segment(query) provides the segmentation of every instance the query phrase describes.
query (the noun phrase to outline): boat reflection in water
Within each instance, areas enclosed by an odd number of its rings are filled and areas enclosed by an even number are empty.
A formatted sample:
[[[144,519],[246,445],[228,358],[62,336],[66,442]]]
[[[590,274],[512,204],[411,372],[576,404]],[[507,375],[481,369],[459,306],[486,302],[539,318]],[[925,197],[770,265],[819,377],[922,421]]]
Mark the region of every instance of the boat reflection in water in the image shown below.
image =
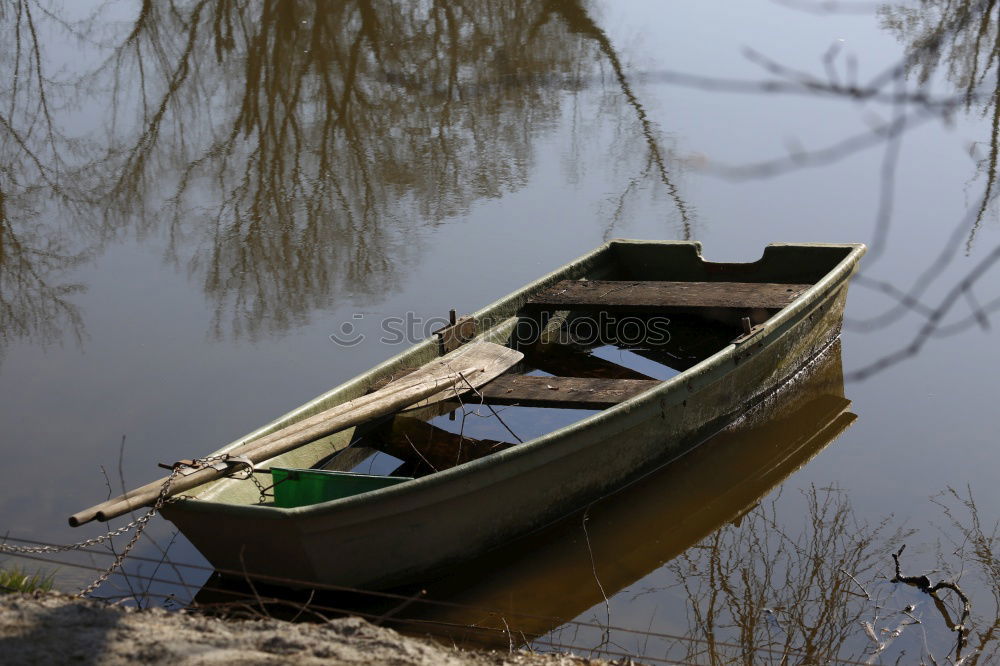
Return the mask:
[[[258,606],[256,598],[277,597],[291,601],[283,610],[306,620],[315,616],[296,607],[307,600],[320,613],[336,608],[376,619],[406,633],[431,634],[468,646],[503,648],[527,643],[578,617],[662,566],[728,523],[738,523],[766,494],[822,450],[856,420],[844,393],[839,340],[768,400],[696,448],[631,485],[542,530],[515,541],[424,583],[395,591],[399,597],[374,596],[359,592],[285,590],[258,583],[255,588],[214,575],[193,602],[205,606],[235,601]],[[268,611],[283,616],[280,603]]]

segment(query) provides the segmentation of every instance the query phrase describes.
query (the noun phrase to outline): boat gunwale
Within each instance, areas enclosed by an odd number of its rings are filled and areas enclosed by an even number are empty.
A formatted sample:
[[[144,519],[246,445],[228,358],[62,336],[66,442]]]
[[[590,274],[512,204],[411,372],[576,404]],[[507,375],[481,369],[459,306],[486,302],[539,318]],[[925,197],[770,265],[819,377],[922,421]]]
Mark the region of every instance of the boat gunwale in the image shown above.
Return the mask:
[[[533,467],[561,459],[566,454],[556,444],[614,418],[622,430],[647,419],[649,405],[665,401],[664,407],[683,400],[727,374],[742,356],[768,347],[781,338],[805,311],[817,307],[850,278],[867,248],[860,243],[770,243],[759,260],[738,264],[747,267],[764,262],[769,247],[814,247],[850,250],[841,260],[793,301],[758,326],[750,338],[729,344],[695,365],[639,395],[518,445],[463,464],[403,483],[353,496],[302,507],[288,508],[200,499],[181,499],[164,508],[169,515],[172,511],[252,516],[264,520],[296,520],[339,514],[344,526],[373,519],[368,513],[410,494],[431,493],[428,497],[410,508],[431,505],[465,494],[469,489],[461,481],[483,473],[493,474],[484,485],[491,485],[522,473],[523,467],[514,463],[522,458],[535,457]],[[478,321],[513,307],[515,312],[508,319],[480,333],[475,339],[485,339],[517,318],[516,310],[530,295],[598,259],[618,244],[679,245],[692,246],[701,259],[701,243],[696,241],[641,241],[614,239],[482,308],[472,315]],[[399,368],[410,357],[426,351],[437,342],[429,337],[278,418],[218,452],[222,453],[238,444],[264,435],[280,423],[287,423],[339,392],[362,389],[370,384],[371,378]],[[369,511],[351,511],[366,507]]]

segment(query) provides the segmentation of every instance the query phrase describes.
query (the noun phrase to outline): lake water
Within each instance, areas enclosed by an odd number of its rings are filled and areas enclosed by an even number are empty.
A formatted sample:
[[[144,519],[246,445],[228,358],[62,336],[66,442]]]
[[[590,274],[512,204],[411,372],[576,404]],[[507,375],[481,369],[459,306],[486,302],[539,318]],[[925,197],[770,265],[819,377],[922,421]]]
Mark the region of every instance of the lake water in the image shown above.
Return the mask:
[[[615,631],[548,622],[521,630],[538,647],[691,662],[881,660],[955,657],[956,639],[929,594],[891,581],[898,547],[903,574],[956,581],[972,602],[965,655],[989,663],[998,647],[990,630],[1000,613],[992,528],[1000,514],[995,310],[1000,310],[1000,228],[993,191],[998,144],[997,10],[972,2],[655,1],[234,3],[44,2],[5,0],[0,11],[0,440],[8,474],[0,501],[0,530],[21,538],[64,543],[99,534],[104,526],[69,529],[68,514],[156,475],[155,464],[206,453],[405,348],[380,341],[386,318],[409,319],[418,339],[453,308],[468,313],[614,237],[699,240],[708,260],[753,261],[774,241],[866,242],[870,249],[849,296],[841,347],[818,373],[836,379],[857,420],[832,430],[826,415],[797,427],[817,449],[758,490],[765,495],[700,522],[685,550],[668,538],[627,573],[595,558],[617,558],[609,543],[640,544],[672,531],[678,503],[645,487],[635,490],[636,515],[613,507],[562,527],[510,558],[522,563],[505,581],[504,562],[465,575],[484,583],[440,584],[437,594],[498,610],[520,590],[541,591],[504,611],[613,626]],[[195,550],[160,520],[148,531],[176,562],[203,563]],[[758,442],[791,417],[779,410],[737,437]],[[59,586],[81,587],[93,572],[60,567]],[[128,581],[115,576],[101,593],[130,596]],[[787,404],[814,403],[807,378]],[[158,547],[143,539],[138,553],[158,557]],[[667,470],[664,484],[696,478]],[[941,591],[957,619],[956,594]],[[192,591],[163,585],[184,602]],[[346,348],[330,336],[361,338]]]

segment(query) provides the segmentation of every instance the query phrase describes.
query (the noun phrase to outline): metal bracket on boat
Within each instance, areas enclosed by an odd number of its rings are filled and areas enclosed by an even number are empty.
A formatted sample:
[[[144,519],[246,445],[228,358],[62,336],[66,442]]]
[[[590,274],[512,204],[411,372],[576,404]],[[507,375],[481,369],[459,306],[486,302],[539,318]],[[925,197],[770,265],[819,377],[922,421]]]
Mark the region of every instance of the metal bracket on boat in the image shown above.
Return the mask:
[[[753,325],[750,316],[741,318],[741,323],[742,333],[736,338],[731,341],[731,344],[740,345],[755,337],[764,327],[764,323]]]
[[[474,317],[468,315],[458,318],[456,310],[452,309],[449,313],[449,324],[433,332],[438,338],[440,349],[442,355],[452,351],[469,341],[476,335],[476,323]]]
[[[230,475],[235,478],[244,479],[252,478],[255,471],[255,467],[253,461],[248,457],[244,455],[242,456],[228,456],[224,459],[213,464],[212,467],[220,471],[225,471],[228,469]],[[234,476],[239,472],[244,476]]]
[[[183,476],[189,475],[205,467],[206,463],[192,459],[181,459],[172,464],[158,463],[158,467],[169,470]]]
[[[250,478],[255,471],[253,462],[246,456],[231,456],[227,454],[204,459],[182,459],[170,465],[158,462],[159,467],[170,470],[181,476],[187,476],[202,469],[209,467],[221,472],[231,471],[236,472],[238,468],[244,474],[243,478]]]

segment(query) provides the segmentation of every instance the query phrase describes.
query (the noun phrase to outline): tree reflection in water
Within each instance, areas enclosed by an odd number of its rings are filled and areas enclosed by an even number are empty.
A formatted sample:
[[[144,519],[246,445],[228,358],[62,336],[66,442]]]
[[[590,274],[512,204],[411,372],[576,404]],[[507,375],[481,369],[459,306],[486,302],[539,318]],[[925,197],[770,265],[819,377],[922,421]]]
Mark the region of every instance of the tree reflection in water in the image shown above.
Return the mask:
[[[165,234],[168,256],[193,274],[214,306],[214,334],[254,337],[289,330],[344,299],[372,300],[392,290],[419,254],[419,227],[462,215],[477,201],[520,189],[529,179],[539,133],[556,125],[578,91],[599,81],[603,117],[623,125],[611,146],[613,167],[625,173],[621,194],[608,198],[606,236],[621,226],[639,192],[648,189],[665,197],[664,216],[678,237],[693,235],[693,210],[680,194],[670,149],[631,85],[625,65],[589,5],[581,0],[498,3],[471,0],[421,3],[357,0],[331,4],[268,0],[241,0],[101,5],[101,12],[79,19],[36,0],[0,1],[3,87],[0,91],[0,307],[5,344],[23,337],[45,342],[83,334],[83,320],[71,301],[77,286],[66,274],[124,233]],[[937,305],[921,301],[965,241],[969,251],[993,199],[998,157],[997,8],[992,2],[923,0],[915,6],[884,5],[879,11],[883,24],[905,42],[907,55],[900,66],[861,85],[836,73],[835,50],[824,59],[829,81],[754,56],[774,78],[760,83],[704,80],[675,74],[668,82],[857,99],[891,107],[897,119],[822,150],[722,171],[734,177],[764,177],[811,164],[825,164],[881,142],[887,144],[870,268],[888,237],[901,132],[926,119],[948,120],[962,105],[992,119],[992,130],[976,157],[985,181],[982,196],[933,264],[909,286],[860,275],[856,282],[890,297],[886,311],[848,324],[861,331],[879,330],[911,312],[928,322],[908,344],[850,375],[861,379],[919,353],[927,340],[986,325],[1000,298],[972,293],[1000,257],[999,247],[964,275]],[[80,46],[80,56],[56,78],[47,63],[68,36]],[[81,108],[103,110],[108,132],[75,128]],[[935,96],[928,84],[940,70],[958,87],[958,97]],[[969,302],[969,316],[945,323],[954,304]],[[125,21],[111,20],[112,10],[133,14]],[[905,87],[908,71],[917,82]]]
[[[170,237],[203,245],[190,263],[216,308],[218,334],[227,315],[237,336],[289,328],[338,295],[371,296],[391,291],[417,230],[400,216],[400,202],[411,202],[422,218],[433,223],[464,212],[476,199],[496,196],[524,185],[531,162],[531,134],[559,113],[560,89],[529,85],[542,74],[570,78],[589,63],[587,46],[555,24],[535,32],[533,3],[266,2],[186,3],[176,7],[147,2],[106,68],[115,89],[114,108],[141,109],[138,125],[113,137],[124,160],[111,193],[123,208],[148,195],[144,180],[159,172],[153,165],[170,164],[174,175],[169,221]],[[139,72],[140,87],[127,88],[125,72]]]
[[[861,624],[870,615],[872,603],[860,588],[877,578],[889,557],[889,544],[899,538],[886,539],[887,520],[873,527],[857,520],[846,495],[838,489],[809,487],[803,494],[806,503],[805,526],[797,535],[790,527],[798,522],[780,514],[781,495],[750,511],[737,525],[726,526],[667,566],[687,602],[689,630],[684,659],[699,663],[826,663],[846,656],[856,645]]]
[[[12,4],[0,4],[0,40],[4,45],[0,63],[4,87],[0,89],[0,362],[10,342],[24,337],[43,345],[59,342],[65,334],[80,341],[84,333],[82,317],[71,296],[84,287],[68,279],[67,273],[90,257],[94,244],[86,238],[95,231],[90,225],[80,231],[80,237],[70,235],[59,225],[45,224],[44,217],[57,202],[72,210],[86,200],[74,183],[62,183],[61,174],[70,167],[61,155],[72,146],[53,124],[49,95],[45,94],[49,82],[34,39],[35,25],[30,3],[17,2]]]
[[[920,85],[927,84],[935,73],[943,68],[946,78],[963,94],[965,110],[979,112],[982,116],[990,118],[992,131],[985,145],[985,154],[982,144],[974,144],[978,168],[985,177],[985,191],[967,239],[966,250],[970,251],[985,214],[994,197],[1000,139],[1000,81],[997,65],[1000,61],[1000,43],[998,39],[998,10],[995,3],[976,0],[920,0],[916,6],[886,4],[878,10],[884,27],[894,33],[907,45],[906,72],[915,74]]]
[[[1000,562],[997,558],[998,524],[984,522],[970,490],[962,494],[950,488],[933,499],[950,523],[941,530],[941,540],[926,542],[915,531],[892,528],[889,518],[873,526],[858,520],[845,493],[839,489],[810,487],[801,492],[805,503],[801,531],[795,533],[787,499],[779,494],[710,536],[665,566],[670,583],[660,588],[647,588],[638,594],[660,593],[667,602],[678,592],[686,608],[687,630],[681,634],[633,637],[611,630],[599,647],[636,645],[634,652],[656,659],[680,660],[686,663],[742,664],[913,663],[988,664],[1000,657]],[[934,597],[894,580],[892,554],[908,540],[918,547],[902,558],[904,569],[961,587],[970,599],[971,616],[961,625],[963,602],[957,593],[941,590]]]
[[[1000,553],[1000,522],[984,520],[970,488],[962,492],[949,487],[933,499],[950,523],[942,529],[942,541],[936,549],[936,561],[934,568],[942,580],[961,581],[962,588],[971,599],[972,613],[971,621],[966,623],[965,632],[953,626],[944,627],[956,637],[951,655],[947,655],[947,649],[939,650],[953,661],[969,664],[991,664],[1000,660]],[[956,602],[955,596],[948,596],[947,601],[948,614],[941,613],[942,618],[961,618],[961,604]],[[962,632],[968,637],[963,641]]]
[[[942,530],[943,540],[925,542],[916,531],[898,528],[891,517],[873,525],[858,519],[845,492],[835,487],[808,487],[799,494],[778,493],[666,564],[656,576],[657,584],[623,591],[621,602],[653,610],[645,622],[634,610],[611,604],[609,625],[602,605],[588,620],[605,628],[567,624],[541,638],[536,648],[554,644],[597,655],[630,654],[654,663],[743,664],[913,663],[988,664],[1000,658],[1000,565],[996,555],[999,535],[997,523],[984,524],[971,494],[948,490],[933,499],[951,523]],[[894,580],[892,553],[909,540],[917,552],[907,551],[903,567],[962,588],[971,600],[971,615],[961,626],[962,600],[954,593],[937,592],[936,598]],[[615,620],[615,613],[628,613],[629,621]]]
[[[75,22],[31,0],[7,0],[0,9],[10,87],[0,92],[0,147],[0,190],[6,194],[4,226],[26,224],[32,207],[21,200],[30,189],[101,223],[101,241],[123,233],[166,234],[169,256],[199,279],[215,310],[214,334],[253,337],[302,324],[315,311],[345,298],[374,299],[390,291],[415,255],[419,224],[434,224],[466,213],[474,202],[518,190],[529,181],[538,133],[556,125],[566,99],[592,83],[599,64],[610,64],[606,116],[616,122],[633,114],[648,157],[638,179],[659,178],[687,226],[691,219],[669,174],[668,155],[628,82],[613,46],[580,0],[493,3],[480,0],[419,3],[367,0],[326,3],[268,0],[141,2],[128,22],[108,21],[109,9]],[[58,133],[72,103],[106,108],[108,131],[70,141]],[[67,80],[54,81],[41,71],[46,52],[69,35],[89,48]],[[38,292],[55,266],[36,262],[34,272],[4,255],[3,268],[12,279],[36,279]],[[69,318],[64,292],[61,300],[30,298],[57,332],[56,320]],[[616,157],[627,162],[638,152],[620,140]],[[33,181],[14,177],[26,163],[35,171]],[[15,311],[28,299],[7,297]],[[78,230],[50,231],[69,240]],[[40,218],[43,236],[55,224]],[[30,320],[18,311],[8,317]]]

